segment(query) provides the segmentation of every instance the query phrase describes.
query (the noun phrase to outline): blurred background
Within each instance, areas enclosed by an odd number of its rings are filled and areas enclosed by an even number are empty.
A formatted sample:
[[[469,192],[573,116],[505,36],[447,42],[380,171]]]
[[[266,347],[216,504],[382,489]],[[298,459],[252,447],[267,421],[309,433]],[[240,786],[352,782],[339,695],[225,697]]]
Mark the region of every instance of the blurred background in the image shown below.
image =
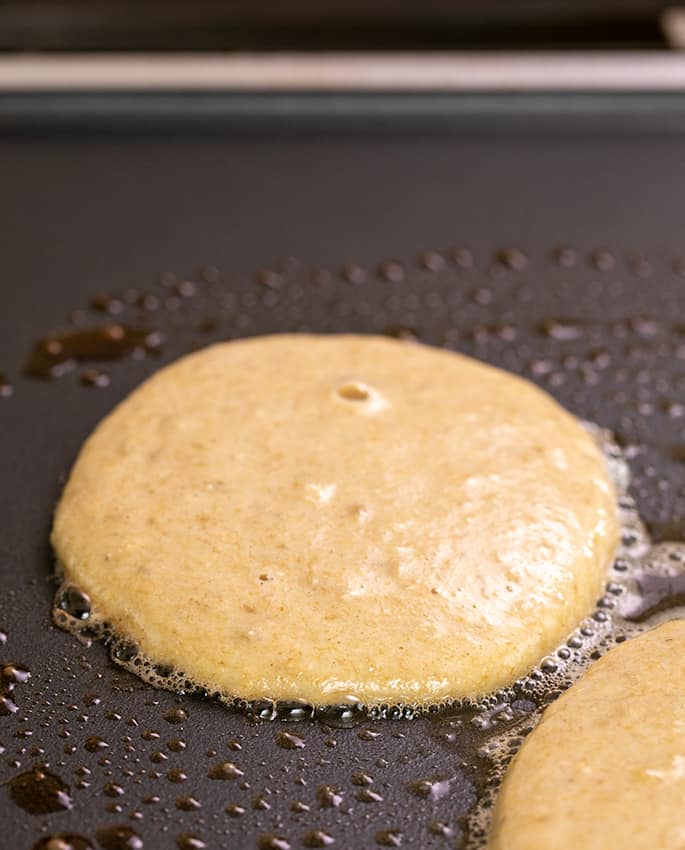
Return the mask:
[[[0,0],[0,51],[197,51],[438,50],[664,50],[679,46],[680,15],[676,6],[663,0],[445,0],[294,0],[279,3],[272,0],[115,0]]]

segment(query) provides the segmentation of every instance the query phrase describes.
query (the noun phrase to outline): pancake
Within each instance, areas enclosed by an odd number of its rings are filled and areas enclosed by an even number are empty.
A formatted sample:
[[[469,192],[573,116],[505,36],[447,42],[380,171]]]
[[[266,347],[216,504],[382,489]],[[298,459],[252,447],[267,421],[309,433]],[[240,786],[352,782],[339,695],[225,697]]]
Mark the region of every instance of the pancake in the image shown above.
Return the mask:
[[[613,850],[618,847],[633,850],[683,850],[685,840],[685,620],[672,621],[616,647],[594,665],[585,676],[546,710],[541,722],[523,746],[508,773],[496,806],[490,850]]]
[[[452,352],[381,337],[281,335],[220,344],[183,358],[151,377],[96,428],[77,460],[56,512],[52,541],[67,578],[92,597],[95,612],[156,662],[175,667],[211,691],[253,699],[302,699],[319,705],[352,697],[370,703],[422,703],[481,694],[512,682],[554,648],[594,606],[617,542],[617,509],[604,459],[588,432],[544,392],[522,379]]]

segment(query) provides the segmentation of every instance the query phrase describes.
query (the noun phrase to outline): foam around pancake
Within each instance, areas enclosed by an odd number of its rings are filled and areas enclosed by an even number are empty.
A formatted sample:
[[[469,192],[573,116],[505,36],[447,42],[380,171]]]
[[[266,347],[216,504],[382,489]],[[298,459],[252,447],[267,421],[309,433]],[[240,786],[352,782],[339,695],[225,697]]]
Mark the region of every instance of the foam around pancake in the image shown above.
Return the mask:
[[[618,847],[633,850],[681,850],[685,845],[685,635],[685,621],[676,619],[619,646],[602,658],[578,682],[546,710],[541,722],[521,749],[507,775],[495,809],[490,850],[613,850]]]
[[[91,595],[97,613],[157,662],[172,665],[212,690],[247,698],[304,699],[318,704],[338,701],[351,694],[367,702],[424,702],[484,693],[514,681],[557,645],[590,609],[600,593],[617,534],[615,495],[598,448],[583,427],[547,395],[522,379],[451,352],[379,337],[279,335],[217,345],[180,360],[150,378],[95,429],[76,462],[55,517],[52,541],[68,577]]]

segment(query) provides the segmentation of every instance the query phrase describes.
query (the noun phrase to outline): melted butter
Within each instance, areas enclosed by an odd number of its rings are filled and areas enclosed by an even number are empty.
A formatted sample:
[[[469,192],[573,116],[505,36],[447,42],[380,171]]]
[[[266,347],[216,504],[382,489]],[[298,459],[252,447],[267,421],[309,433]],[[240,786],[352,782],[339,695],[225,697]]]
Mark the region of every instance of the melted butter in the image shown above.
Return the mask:
[[[218,345],[190,356],[157,373],[102,422],[81,451],[56,514],[52,540],[66,576],[92,597],[95,614],[156,662],[172,666],[211,691],[253,699],[301,699],[320,705],[354,696],[368,703],[421,703],[482,694],[511,683],[546,655],[590,612],[601,591],[617,540],[616,498],[600,450],[586,430],[547,395],[521,379],[450,352],[375,337],[317,337],[284,335]]]

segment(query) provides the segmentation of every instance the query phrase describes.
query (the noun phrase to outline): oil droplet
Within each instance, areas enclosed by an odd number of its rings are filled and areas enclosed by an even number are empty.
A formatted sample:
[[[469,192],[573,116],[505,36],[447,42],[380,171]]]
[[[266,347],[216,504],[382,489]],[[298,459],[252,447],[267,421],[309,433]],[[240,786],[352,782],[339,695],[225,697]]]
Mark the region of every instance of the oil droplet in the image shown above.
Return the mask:
[[[353,785],[360,786],[368,786],[373,783],[373,779],[370,775],[363,772],[356,772],[352,774],[351,781]]]
[[[60,592],[56,602],[57,608],[63,611],[76,620],[83,621],[89,619],[91,612],[91,601],[89,596],[81,591],[73,585],[69,585]]]
[[[382,802],[383,798],[381,794],[369,788],[364,788],[355,793],[355,798],[360,802],[369,803]]]
[[[473,255],[467,248],[455,248],[451,254],[451,258],[454,264],[460,269],[467,269],[473,267]]]
[[[122,312],[124,308],[122,300],[114,296],[102,294],[94,297],[90,300],[90,307],[94,310],[102,313],[106,313],[112,315],[116,315]]]
[[[367,274],[366,269],[355,263],[351,262],[344,265],[341,271],[341,277],[349,283],[357,285],[363,284],[367,278]]]
[[[282,275],[272,269],[264,268],[258,271],[255,275],[255,282],[260,285],[272,289],[279,289],[283,286],[284,280]]]
[[[210,768],[207,775],[210,779],[217,780],[234,780],[244,775],[244,773],[235,763],[227,761],[215,765]]]
[[[0,372],[0,399],[4,398],[8,398],[12,396],[14,392],[13,386],[8,378],[5,373]]]
[[[591,259],[591,264],[597,271],[606,272],[612,271],[615,267],[616,263],[615,258],[611,252],[605,249],[599,249],[592,254]]]
[[[560,246],[554,253],[554,258],[557,264],[558,265],[563,268],[571,268],[577,265],[578,257],[576,250],[569,246]]]
[[[187,776],[181,769],[175,768],[170,770],[166,772],[166,777],[170,782],[177,783],[181,783],[187,780]]]
[[[367,742],[373,741],[380,737],[380,733],[369,729],[362,729],[358,731],[357,736],[360,740]]]
[[[104,850],[141,850],[144,845],[143,841],[139,834],[132,828],[126,825],[116,825],[96,829],[96,837],[98,842]]]
[[[18,711],[18,707],[11,697],[4,695],[0,695],[0,716],[8,716],[17,712]]]
[[[226,806],[225,811],[229,816],[234,817],[239,817],[245,814],[246,808],[238,804],[230,804]]]
[[[84,743],[84,748],[89,752],[94,753],[109,748],[109,744],[105,740],[98,736],[89,736]]]
[[[446,822],[438,820],[430,821],[428,829],[430,833],[436,836],[447,838],[453,837],[455,833],[453,828],[449,826]]]
[[[305,743],[303,739],[293,733],[281,731],[276,735],[276,742],[279,747],[291,750],[302,749],[305,747]]]
[[[103,791],[105,795],[111,798],[115,798],[124,795],[124,790],[122,786],[115,783],[111,782],[104,785]]]
[[[94,850],[93,846],[89,839],[81,835],[73,833],[55,833],[39,839],[33,846],[31,850]]]
[[[281,835],[275,834],[262,834],[258,840],[258,846],[259,850],[290,850],[291,845],[287,839]]]
[[[10,780],[8,785],[10,797],[15,804],[30,814],[45,814],[72,809],[73,803],[69,791],[69,786],[58,776],[42,768],[35,769],[18,775]]]
[[[323,785],[316,789],[316,798],[321,808],[337,808],[341,805],[343,798],[342,793],[340,792],[334,787],[330,785]]]
[[[308,831],[303,837],[303,843],[305,847],[314,848],[322,848],[327,847],[333,844],[336,840],[330,834],[320,829]]]
[[[191,795],[184,795],[176,798],[175,805],[178,810],[185,811],[194,811],[201,808],[201,803],[196,798]]]
[[[437,252],[433,251],[426,251],[418,257],[419,266],[428,271],[438,272],[444,269],[446,264],[443,256]]]
[[[405,274],[403,266],[398,261],[388,261],[381,263],[378,267],[378,276],[384,280],[391,282],[401,282],[404,278]]]
[[[100,388],[106,387],[110,385],[111,379],[108,373],[94,368],[90,368],[81,372],[80,377],[80,382],[85,386]]]
[[[170,709],[164,714],[164,718],[168,723],[178,725],[184,723],[188,718],[188,712],[184,709],[180,707],[176,707],[171,709]]]
[[[525,253],[520,249],[516,247],[506,247],[499,250],[495,256],[497,263],[506,268],[515,271],[522,271],[528,266],[528,259]]]
[[[420,798],[436,801],[447,795],[450,787],[450,779],[422,779],[412,783],[408,787],[411,793]]]
[[[27,682],[31,676],[30,671],[25,667],[21,665],[9,663],[0,667],[0,686],[4,689],[11,690],[16,684],[23,684]]]
[[[400,847],[402,842],[402,831],[395,829],[384,829],[376,832],[374,838],[376,843],[381,846],[388,847]]]
[[[393,325],[395,326],[389,326],[383,329],[383,334],[392,338],[408,341],[418,341],[419,335],[416,329],[411,327]]]
[[[180,752],[186,749],[187,744],[184,739],[170,739],[167,744],[168,749],[173,752]]]
[[[568,341],[578,339],[582,334],[582,328],[577,324],[565,321],[552,319],[541,322],[538,328],[542,334],[558,341]]]
[[[173,291],[181,298],[189,298],[193,297],[197,294],[198,290],[197,284],[193,281],[185,279],[180,281],[173,287]]]
[[[182,833],[177,836],[176,843],[179,850],[202,850],[208,845],[199,837],[190,833]]]

